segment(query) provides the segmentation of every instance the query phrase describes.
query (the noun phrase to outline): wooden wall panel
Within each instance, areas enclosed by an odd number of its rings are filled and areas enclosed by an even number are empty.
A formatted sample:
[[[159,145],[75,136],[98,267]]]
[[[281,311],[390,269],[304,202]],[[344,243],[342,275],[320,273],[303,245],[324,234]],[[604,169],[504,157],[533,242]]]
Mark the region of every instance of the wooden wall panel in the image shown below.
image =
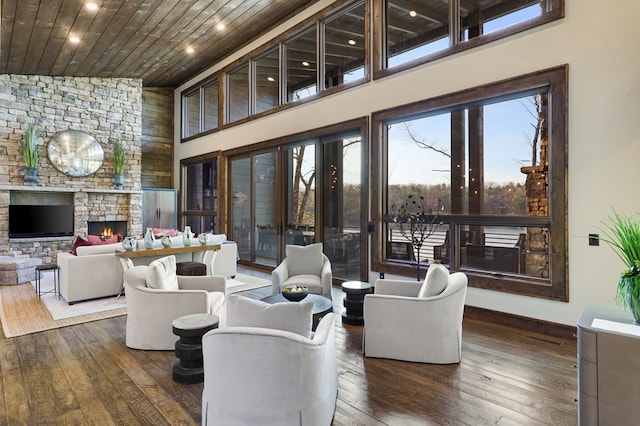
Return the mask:
[[[173,124],[174,116],[173,98],[174,94],[173,89],[157,88],[143,88],[142,104],[142,173],[141,180],[143,188],[173,188],[173,142],[174,128]]]

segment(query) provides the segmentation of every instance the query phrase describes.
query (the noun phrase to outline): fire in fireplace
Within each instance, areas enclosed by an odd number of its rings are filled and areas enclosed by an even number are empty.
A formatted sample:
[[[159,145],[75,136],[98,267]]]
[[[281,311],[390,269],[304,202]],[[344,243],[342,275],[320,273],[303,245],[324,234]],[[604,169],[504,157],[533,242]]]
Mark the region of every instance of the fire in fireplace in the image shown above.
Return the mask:
[[[127,221],[89,221],[88,224],[88,235],[94,235],[105,238],[109,238],[113,236],[117,236],[119,241],[123,240],[126,235],[127,237]]]

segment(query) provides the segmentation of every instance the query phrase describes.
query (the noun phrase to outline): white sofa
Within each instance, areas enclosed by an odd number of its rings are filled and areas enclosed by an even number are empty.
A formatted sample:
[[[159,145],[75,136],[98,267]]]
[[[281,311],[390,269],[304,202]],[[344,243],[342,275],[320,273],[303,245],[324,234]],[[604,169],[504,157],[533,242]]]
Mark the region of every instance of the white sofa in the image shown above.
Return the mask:
[[[124,250],[122,243],[107,244],[77,247],[76,251],[77,255],[60,251],[57,256],[57,263],[60,269],[60,291],[63,298],[71,305],[75,302],[120,294],[123,289],[123,268],[122,263],[115,253]],[[208,244],[223,244],[220,252],[207,252],[213,254],[208,262],[203,257],[205,252],[189,253],[175,254],[177,262],[192,261],[207,263],[208,275],[222,275],[228,278],[236,276],[237,258],[237,247],[235,243],[227,241],[224,234],[211,236]],[[163,256],[159,255],[132,259],[133,266],[146,265]],[[182,236],[171,237],[173,247],[181,247],[185,245]],[[153,248],[162,248],[161,239],[155,239]],[[136,244],[140,250],[145,248],[143,239],[139,239]],[[196,237],[190,240],[191,245],[198,246],[201,244]]]
[[[123,268],[119,258],[115,255],[115,251],[124,251],[121,243],[77,247],[76,251],[77,255],[60,251],[57,256],[57,263],[59,268],[60,292],[63,298],[70,304],[79,301],[110,296],[119,294],[123,288]]]

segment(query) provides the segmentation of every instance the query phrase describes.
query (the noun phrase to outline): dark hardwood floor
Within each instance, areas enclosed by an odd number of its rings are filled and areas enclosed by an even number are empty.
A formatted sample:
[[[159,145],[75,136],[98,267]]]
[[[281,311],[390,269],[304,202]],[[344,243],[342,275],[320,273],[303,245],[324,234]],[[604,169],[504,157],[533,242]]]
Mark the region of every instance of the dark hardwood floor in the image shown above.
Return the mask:
[[[464,320],[462,363],[454,365],[431,365],[362,357],[362,327],[341,324],[343,293],[334,287],[339,375],[339,395],[333,425],[577,425],[576,342],[475,320]],[[125,316],[112,318],[0,341],[0,425],[66,424],[175,425],[200,424],[202,384],[184,385],[173,382],[171,375],[172,366],[176,359],[173,352],[132,350],[125,347]],[[270,293],[269,287],[242,293],[252,297],[262,297]]]

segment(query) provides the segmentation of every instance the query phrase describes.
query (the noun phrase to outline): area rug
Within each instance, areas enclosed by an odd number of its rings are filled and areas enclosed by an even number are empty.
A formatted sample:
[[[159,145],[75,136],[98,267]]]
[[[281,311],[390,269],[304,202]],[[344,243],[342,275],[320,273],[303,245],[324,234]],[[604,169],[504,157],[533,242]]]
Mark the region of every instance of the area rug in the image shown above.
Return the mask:
[[[126,314],[126,296],[104,298],[95,300],[80,302],[70,305],[53,293],[44,294],[39,298],[35,291],[34,285],[24,284],[15,286],[0,286],[0,320],[5,337],[9,338],[66,326],[113,317]],[[234,279],[227,279],[228,292],[233,293],[270,286],[272,282],[268,280],[239,273]],[[42,278],[42,292],[51,290],[53,286],[52,274],[45,274],[51,276]]]

